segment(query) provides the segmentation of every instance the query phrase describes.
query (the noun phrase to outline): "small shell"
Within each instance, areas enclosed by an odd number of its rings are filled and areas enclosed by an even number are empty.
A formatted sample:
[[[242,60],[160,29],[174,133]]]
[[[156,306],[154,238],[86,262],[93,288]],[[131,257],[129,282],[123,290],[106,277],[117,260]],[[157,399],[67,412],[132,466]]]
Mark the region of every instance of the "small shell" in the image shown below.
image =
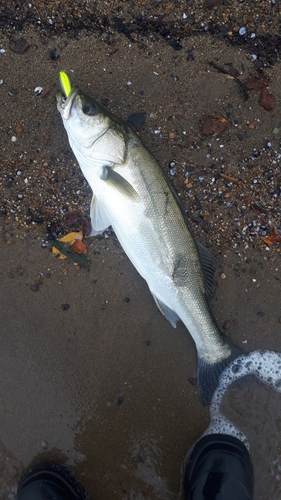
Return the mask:
[[[38,96],[42,93],[43,89],[43,88],[39,86],[35,88],[34,91],[37,96]]]

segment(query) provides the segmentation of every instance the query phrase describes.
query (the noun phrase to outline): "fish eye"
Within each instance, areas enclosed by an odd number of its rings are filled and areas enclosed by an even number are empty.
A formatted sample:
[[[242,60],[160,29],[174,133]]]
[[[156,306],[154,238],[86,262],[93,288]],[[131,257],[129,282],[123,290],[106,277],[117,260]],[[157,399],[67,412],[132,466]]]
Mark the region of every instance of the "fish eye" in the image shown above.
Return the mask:
[[[98,110],[97,106],[91,103],[88,103],[84,105],[83,110],[84,113],[89,116],[93,116],[97,114],[98,114]]]

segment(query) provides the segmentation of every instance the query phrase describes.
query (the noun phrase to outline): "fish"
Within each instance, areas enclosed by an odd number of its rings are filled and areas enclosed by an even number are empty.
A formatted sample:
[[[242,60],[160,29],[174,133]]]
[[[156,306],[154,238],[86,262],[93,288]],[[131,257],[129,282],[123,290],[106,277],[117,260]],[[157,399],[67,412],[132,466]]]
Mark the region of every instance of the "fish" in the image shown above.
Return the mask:
[[[175,328],[178,320],[183,322],[195,342],[198,357],[197,376],[199,394],[203,404],[208,405],[217,386],[220,374],[229,363],[241,355],[243,351],[221,332],[213,316],[208,300],[214,288],[214,276],[218,267],[217,260],[203,245],[195,241],[188,228],[187,216],[177,194],[157,162],[138,136],[127,123],[104,107],[100,103],[77,88],[72,88],[68,79],[61,78],[62,92],[57,93],[57,105],[70,145],[83,173],[93,192],[90,210],[91,223],[93,236],[101,233],[111,226],[129,259],[146,282],[160,311]],[[64,79],[67,83],[67,89],[64,88]]]

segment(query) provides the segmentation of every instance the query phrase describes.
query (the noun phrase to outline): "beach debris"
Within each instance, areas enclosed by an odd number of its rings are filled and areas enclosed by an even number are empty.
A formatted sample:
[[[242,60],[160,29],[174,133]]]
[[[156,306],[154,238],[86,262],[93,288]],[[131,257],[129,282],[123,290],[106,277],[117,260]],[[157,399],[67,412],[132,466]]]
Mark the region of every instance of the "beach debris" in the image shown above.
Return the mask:
[[[216,69],[218,71],[228,76],[236,81],[241,88],[244,96],[244,100],[246,100],[250,97],[249,96],[248,90],[242,81],[236,76],[235,76],[228,71],[223,68],[224,67],[219,66],[215,63],[212,61],[210,61],[209,64],[210,65]]]
[[[82,242],[83,236],[83,231],[73,232],[69,233],[58,240],[47,240],[52,247],[52,252],[57,258],[62,259],[70,258],[76,263],[82,266],[88,266],[89,262],[87,258],[86,259],[87,249],[86,245]]]
[[[219,173],[220,177],[221,177],[229,182],[238,183],[239,181],[240,180],[236,178],[223,173]]]
[[[87,253],[87,247],[83,241],[79,239],[76,239],[72,245],[71,244],[73,251],[77,254],[81,254],[86,255]]]
[[[276,244],[281,242],[281,235],[276,229],[275,225],[267,220],[257,207],[252,203],[248,197],[244,196],[245,201],[249,204],[249,205],[256,213],[261,219],[264,223],[267,227],[268,226],[271,231],[271,235],[268,236],[264,236],[262,239],[266,244],[271,245],[276,245]]]
[[[259,92],[265,87],[269,84],[269,78],[265,76],[262,72],[258,72],[258,76],[251,76],[251,75],[247,77],[244,83],[247,89],[252,90]]]
[[[276,103],[275,97],[268,91],[267,87],[265,87],[261,90],[259,104],[266,110],[268,111],[272,111],[275,107]]]
[[[211,115],[207,115],[203,118],[202,125],[202,131],[204,135],[214,135],[220,133],[222,133],[229,125],[229,123],[227,119],[223,117],[214,117]]]

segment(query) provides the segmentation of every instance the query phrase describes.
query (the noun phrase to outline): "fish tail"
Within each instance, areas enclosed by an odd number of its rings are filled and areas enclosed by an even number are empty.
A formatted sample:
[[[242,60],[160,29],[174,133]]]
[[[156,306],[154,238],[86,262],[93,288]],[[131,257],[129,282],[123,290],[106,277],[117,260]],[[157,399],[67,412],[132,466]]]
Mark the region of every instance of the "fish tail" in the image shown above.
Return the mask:
[[[241,355],[246,354],[226,337],[222,334],[224,340],[231,349],[231,354],[226,358],[216,363],[207,363],[202,357],[198,356],[198,365],[197,374],[199,394],[203,405],[209,405],[211,401],[213,394],[218,386],[219,378],[221,374],[230,362],[231,362]]]

